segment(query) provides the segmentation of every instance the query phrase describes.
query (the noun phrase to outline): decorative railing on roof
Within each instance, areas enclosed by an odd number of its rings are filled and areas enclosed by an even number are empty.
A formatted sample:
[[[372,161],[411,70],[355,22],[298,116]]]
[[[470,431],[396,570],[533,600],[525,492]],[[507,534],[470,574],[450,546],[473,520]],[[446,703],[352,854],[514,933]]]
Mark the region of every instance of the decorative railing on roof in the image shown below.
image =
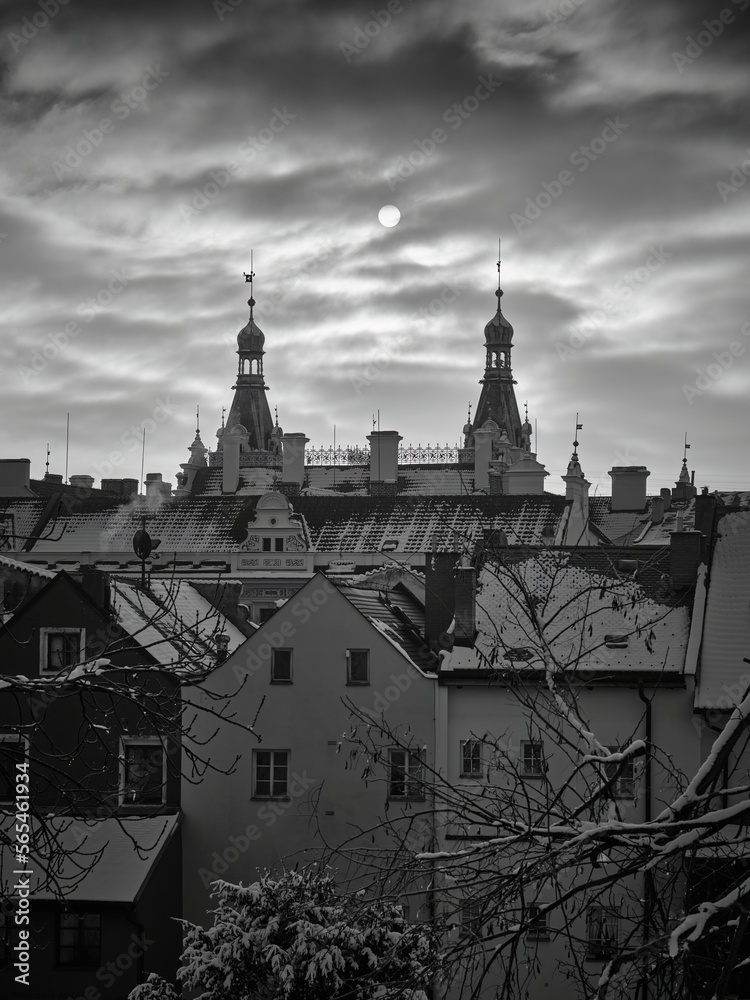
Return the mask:
[[[308,447],[305,451],[305,464],[315,466],[369,465],[370,457],[370,449],[366,446],[340,446],[336,447]],[[456,464],[459,460],[459,445],[423,445],[399,447],[398,460],[400,465],[437,464]]]

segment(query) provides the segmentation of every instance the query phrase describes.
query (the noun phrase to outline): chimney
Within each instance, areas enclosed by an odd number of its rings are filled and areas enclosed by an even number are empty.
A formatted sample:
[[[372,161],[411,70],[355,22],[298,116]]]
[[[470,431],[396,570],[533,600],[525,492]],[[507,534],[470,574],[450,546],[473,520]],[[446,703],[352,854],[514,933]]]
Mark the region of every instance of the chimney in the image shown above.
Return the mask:
[[[578,457],[577,452],[574,452],[569,462],[566,474],[562,478],[566,486],[566,500],[570,505],[570,511],[565,529],[564,542],[569,545],[576,545],[593,544],[589,531],[589,496],[590,482],[585,479]]]
[[[63,478],[62,474],[57,474],[46,472],[43,481],[50,483],[62,485],[63,483]]]
[[[475,428],[474,433],[474,489],[489,491],[490,485],[489,472],[492,459],[492,443],[494,435],[498,429],[497,425],[492,421],[487,420],[481,428]]]
[[[240,454],[242,431],[237,432],[234,428],[225,432],[223,438],[223,468],[222,493],[236,493],[239,485]]]
[[[87,475],[71,475],[69,481],[71,486],[80,489],[89,490],[93,489],[94,477]]]
[[[0,459],[0,497],[11,497],[34,496],[30,488],[30,459]]]
[[[659,524],[663,522],[665,510],[665,504],[663,496],[653,498],[651,506],[650,520],[654,524]]]
[[[96,568],[82,564],[79,572],[75,576],[81,584],[85,592],[103,609],[109,610],[111,605],[111,593],[109,576]]]
[[[171,483],[163,482],[162,474],[158,473],[148,473],[146,477],[145,485],[147,498],[170,498],[172,493]]]
[[[425,594],[425,637],[430,648],[436,651],[448,647],[454,642],[459,645],[472,646],[476,636],[476,572],[466,556],[462,557],[455,553],[433,553],[428,556],[426,563]],[[455,617],[455,627],[451,637],[447,631]]]
[[[544,493],[544,480],[549,473],[545,470],[544,466],[535,459],[530,452],[524,452],[519,460],[506,469],[504,476],[504,482],[505,492],[510,495],[538,495]]]
[[[611,512],[636,511],[643,511],[646,506],[646,494],[647,486],[646,481],[650,473],[645,466],[630,466],[626,467],[614,467],[608,472],[612,478]]]
[[[397,492],[398,470],[398,452],[399,444],[402,438],[397,431],[374,431],[366,437],[370,445],[370,495],[378,495],[395,496]]]
[[[295,486],[301,488],[304,482],[305,472],[305,447],[309,440],[304,433],[295,432],[293,433],[285,433],[282,438],[282,473],[281,480],[282,484]]]
[[[665,513],[671,510],[671,490],[668,488],[660,488],[660,496],[664,502],[663,509]]]
[[[677,531],[672,533],[670,540],[670,584],[675,587],[689,587],[696,582],[698,568],[702,561],[702,544],[703,536],[700,531]]]
[[[137,479],[127,478],[122,478],[122,495],[128,497],[134,496],[138,495],[139,484]]]
[[[717,502],[715,497],[710,495],[706,492],[696,496],[694,502],[694,517],[695,529],[700,532],[704,539],[704,543],[701,554],[704,561],[708,562],[708,547],[713,536],[716,519]]]

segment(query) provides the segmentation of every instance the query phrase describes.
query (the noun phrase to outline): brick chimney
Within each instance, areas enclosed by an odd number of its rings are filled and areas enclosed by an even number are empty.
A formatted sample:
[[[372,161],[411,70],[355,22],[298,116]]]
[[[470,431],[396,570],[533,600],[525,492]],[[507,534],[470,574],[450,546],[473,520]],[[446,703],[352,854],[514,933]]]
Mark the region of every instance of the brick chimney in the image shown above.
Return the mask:
[[[366,437],[370,445],[370,495],[376,495],[395,496],[397,492],[398,470],[398,447],[402,438],[397,431],[374,431]]]
[[[630,466],[626,467],[613,467],[609,472],[612,482],[611,512],[642,511],[646,508],[647,496],[647,485],[646,481],[650,473],[645,466]]]
[[[69,481],[70,485],[78,489],[91,490],[93,487],[94,477],[87,475],[79,474],[81,475],[71,475]]]
[[[171,483],[164,482],[161,473],[147,473],[145,483],[147,498],[170,498],[172,494],[172,487]]]
[[[236,493],[239,485],[240,455],[242,441],[244,433],[244,428],[237,427],[225,431],[223,439],[222,493]]]
[[[298,432],[284,433],[282,440],[282,470],[281,483],[285,486],[296,486],[298,490],[303,486],[305,474],[305,448],[309,440],[304,433]]]
[[[676,531],[672,533],[670,540],[670,584],[675,587],[689,587],[696,582],[698,568],[702,561],[703,536],[701,531]]]
[[[30,459],[0,459],[0,497],[12,497],[35,496],[30,487]]]
[[[434,650],[446,648],[453,642],[458,645],[472,646],[476,636],[476,571],[467,558],[455,553],[433,553],[428,556],[426,563],[425,596],[425,636],[429,646]],[[455,627],[451,639],[446,632],[455,618]]]
[[[79,572],[73,575],[81,584],[85,592],[103,609],[109,610],[111,605],[111,592],[109,576],[105,573],[91,566],[82,565]]]
[[[538,495],[544,493],[544,480],[549,474],[545,469],[544,465],[538,462],[530,452],[523,452],[521,458],[508,467],[504,474],[504,482],[505,492],[510,495]]]
[[[474,429],[474,489],[489,491],[490,487],[490,480],[489,475],[492,458],[492,446],[493,438],[498,429],[498,425],[493,421],[488,420],[482,427]]]

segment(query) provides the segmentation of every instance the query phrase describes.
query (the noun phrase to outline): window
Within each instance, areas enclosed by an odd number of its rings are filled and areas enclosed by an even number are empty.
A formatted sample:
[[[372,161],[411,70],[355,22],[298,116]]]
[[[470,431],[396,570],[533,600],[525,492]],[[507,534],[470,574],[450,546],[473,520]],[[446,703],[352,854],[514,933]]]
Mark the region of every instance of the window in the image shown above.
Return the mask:
[[[347,652],[347,683],[353,685],[369,685],[369,649],[349,649]]]
[[[266,622],[274,615],[277,610],[275,606],[273,607],[263,607],[259,608],[258,613],[259,623],[262,624]]]
[[[262,540],[262,551],[266,552],[270,552],[272,549],[272,539],[265,536]]]
[[[477,739],[470,739],[461,742],[461,764],[460,777],[478,777],[482,775],[482,757],[481,753],[482,747],[481,741]]]
[[[633,757],[629,756],[624,760],[617,762],[609,762],[605,764],[605,775],[607,782],[614,778],[614,782],[611,787],[611,792],[614,797],[631,799],[635,798],[636,787],[635,776],[635,762]],[[620,753],[620,747],[608,747],[610,753]]]
[[[549,930],[547,922],[547,914],[542,912],[541,906],[537,904],[529,904],[526,909],[527,929],[527,938],[535,940],[549,940]]]
[[[481,906],[479,901],[467,900],[462,903],[460,913],[460,937],[476,936],[480,934],[482,925],[481,916]]]
[[[284,551],[284,537],[278,537],[274,539],[274,545],[275,551],[280,552]]]
[[[540,777],[544,775],[546,768],[542,741],[533,740],[529,741],[522,741],[521,745],[522,755],[522,775],[526,777]]]
[[[284,552],[284,537],[278,537],[274,538],[268,537],[264,537],[262,540],[262,551],[267,552],[275,551],[280,552]]]
[[[72,628],[41,628],[40,633],[40,672],[57,673],[61,670],[74,666],[83,658],[85,645],[85,630]]]
[[[271,682],[276,683],[292,683],[292,649],[273,649],[272,654],[271,677]]]
[[[289,750],[253,750],[254,783],[253,798],[275,798],[287,796],[288,792],[289,770]]]
[[[0,734],[0,803],[6,803],[15,801],[16,771],[17,764],[25,762],[28,756],[28,743],[25,737],[12,734]]]
[[[594,960],[609,960],[616,954],[619,936],[619,916],[615,911],[603,906],[590,906],[587,915],[587,958]]]
[[[96,912],[82,913],[61,912],[59,916],[58,931],[58,964],[68,966],[99,966],[101,958],[101,925],[100,914]]]
[[[123,738],[122,743],[121,770],[121,803],[125,805],[162,805],[165,800],[165,758],[164,747],[158,738],[139,739],[135,738]]]
[[[423,767],[422,760],[418,752],[409,750],[391,749],[389,753],[389,798],[398,799],[424,799],[423,782]]]
[[[628,640],[629,638],[627,634],[622,635],[618,634],[606,634],[604,638],[605,644],[608,648],[628,648]]]

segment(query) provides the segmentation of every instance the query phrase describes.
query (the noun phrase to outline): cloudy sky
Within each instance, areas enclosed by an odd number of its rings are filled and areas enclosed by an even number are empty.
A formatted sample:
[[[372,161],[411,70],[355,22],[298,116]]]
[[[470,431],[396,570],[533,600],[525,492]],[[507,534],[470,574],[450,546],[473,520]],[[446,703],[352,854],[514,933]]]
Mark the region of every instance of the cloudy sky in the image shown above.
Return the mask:
[[[200,405],[203,440],[211,447],[233,384],[237,332],[247,319],[245,272],[254,249],[256,316],[266,335],[266,382],[285,431],[303,431],[317,444],[363,444],[378,409],[382,429],[398,429],[406,443],[457,443],[469,403],[477,404],[484,361],[483,328],[495,311],[497,240],[502,237],[503,309],[515,329],[513,363],[518,398],[538,425],[538,456],[550,472],[547,488],[559,492],[579,411],[582,468],[601,493],[609,491],[611,465],[646,464],[652,492],[677,478],[686,431],[697,485],[750,490],[748,406],[750,387],[750,101],[750,0],[658,0],[636,4],[613,0],[194,0],[26,1],[0,5],[0,261],[3,457],[28,457],[40,477],[49,440],[52,472],[64,472],[66,413],[71,413],[70,473],[139,477],[141,429],[146,428],[146,468],[172,481],[193,437],[195,407]],[[388,229],[377,220],[382,206],[397,205],[401,221]]]

